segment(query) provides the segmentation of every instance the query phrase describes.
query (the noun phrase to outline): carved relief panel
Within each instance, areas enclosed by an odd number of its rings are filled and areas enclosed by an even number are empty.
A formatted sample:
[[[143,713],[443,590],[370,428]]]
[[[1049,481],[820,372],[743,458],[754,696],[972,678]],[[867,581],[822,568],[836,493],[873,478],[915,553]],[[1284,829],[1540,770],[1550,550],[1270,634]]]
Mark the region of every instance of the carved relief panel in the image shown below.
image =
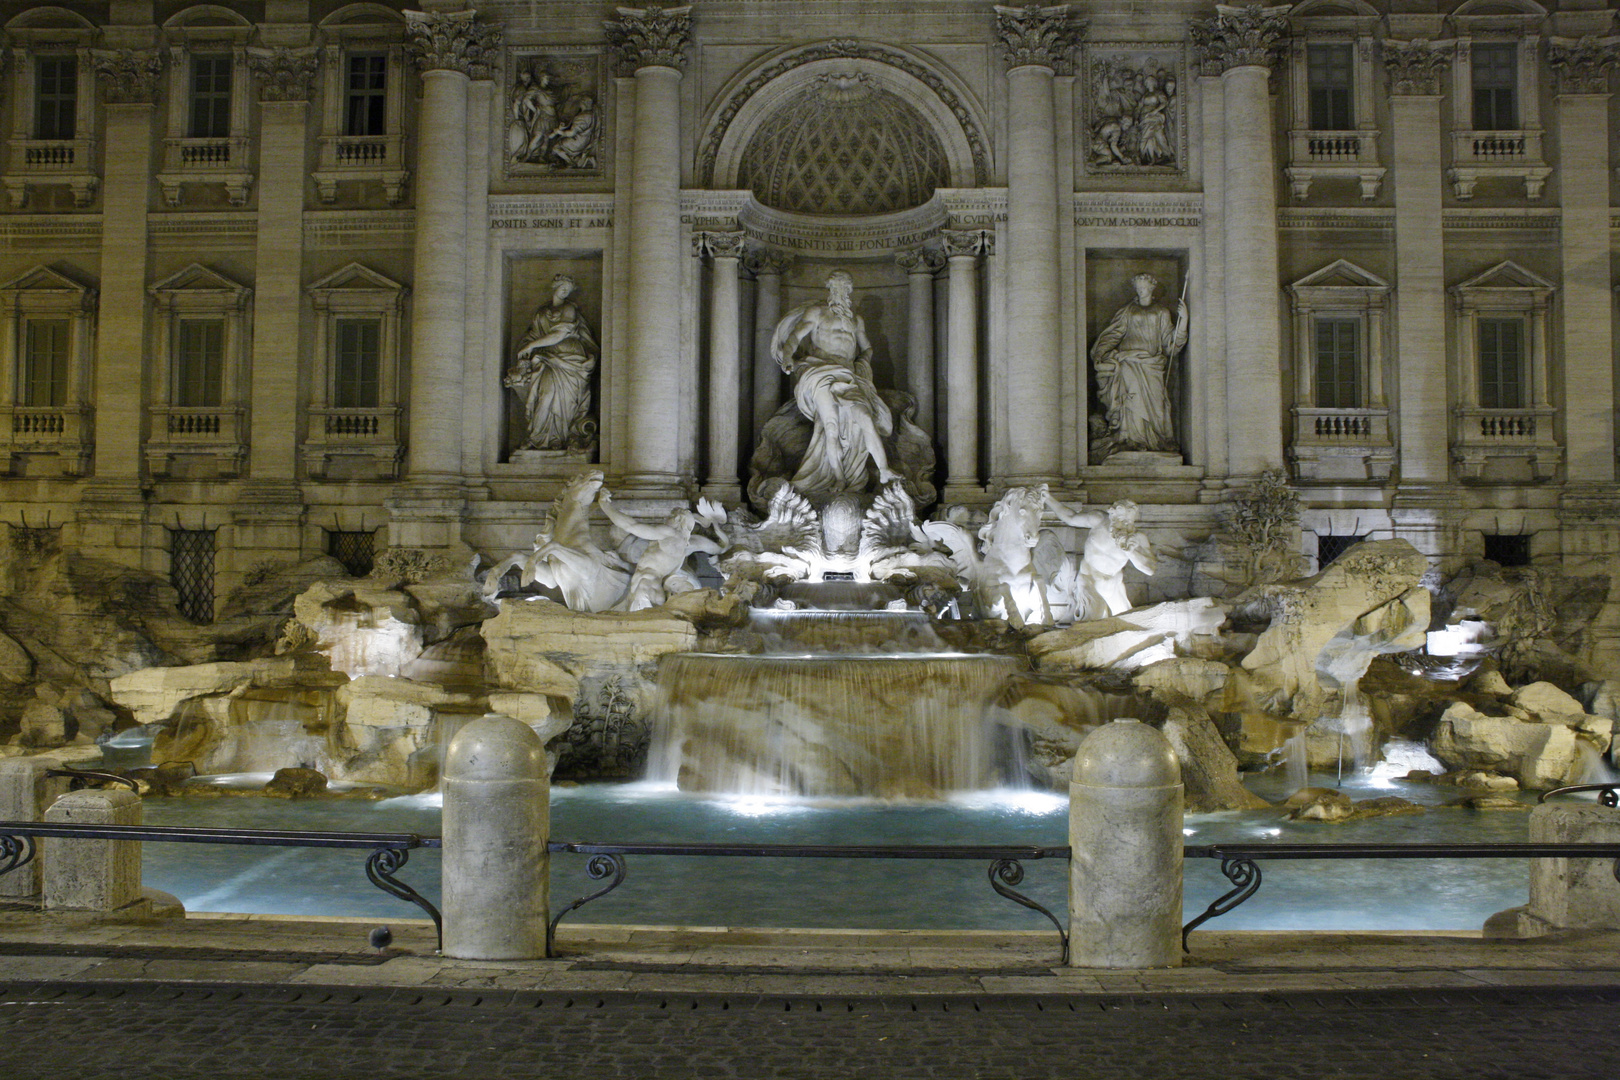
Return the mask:
[[[602,60],[595,50],[554,48],[542,50],[513,50],[507,70],[504,160],[508,177],[567,175],[592,176],[601,175],[603,141]]]
[[[1120,43],[1087,44],[1083,69],[1085,112],[1083,146],[1086,172],[1095,175],[1175,175],[1185,171],[1186,147],[1185,75],[1181,49],[1171,46],[1154,46]]]

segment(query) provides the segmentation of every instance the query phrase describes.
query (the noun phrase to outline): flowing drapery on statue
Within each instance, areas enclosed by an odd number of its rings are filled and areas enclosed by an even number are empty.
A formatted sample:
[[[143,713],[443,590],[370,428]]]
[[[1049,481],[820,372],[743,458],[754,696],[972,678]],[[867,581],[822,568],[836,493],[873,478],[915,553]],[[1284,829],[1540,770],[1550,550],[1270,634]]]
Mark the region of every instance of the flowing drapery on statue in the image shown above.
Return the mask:
[[[1179,301],[1174,317],[1168,308],[1153,299],[1160,282],[1150,274],[1139,274],[1131,279],[1136,299],[1118,310],[1093,344],[1091,355],[1103,412],[1103,429],[1092,437],[1092,461],[1099,462],[1117,451],[1179,452],[1170,393],[1175,359],[1187,343],[1188,313],[1185,301]]]
[[[589,380],[599,357],[599,348],[581,311],[568,299],[578,288],[572,279],[560,274],[552,280],[552,302],[537,311],[519,346],[514,366],[505,374],[504,385],[517,393],[523,402],[527,429],[519,450],[589,450],[597,428],[590,415],[592,398]]]

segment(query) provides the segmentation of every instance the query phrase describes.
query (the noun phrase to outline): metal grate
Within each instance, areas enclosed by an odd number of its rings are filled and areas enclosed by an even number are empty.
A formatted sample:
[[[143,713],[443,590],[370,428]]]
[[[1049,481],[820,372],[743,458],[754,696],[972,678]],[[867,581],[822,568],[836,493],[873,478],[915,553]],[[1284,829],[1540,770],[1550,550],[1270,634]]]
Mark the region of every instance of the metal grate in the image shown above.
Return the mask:
[[[171,529],[171,583],[179,594],[179,611],[194,623],[212,623],[214,615],[214,577],[217,533],[213,530],[189,530]]]
[[[1530,565],[1530,538],[1528,534],[1485,534],[1483,538],[1484,542],[1484,558],[1494,562],[1503,567],[1517,567]]]
[[[1362,535],[1352,535],[1324,534],[1318,536],[1318,568],[1325,568],[1347,550],[1364,539]]]
[[[329,555],[341,563],[351,576],[364,577],[373,571],[375,552],[375,533],[368,531],[351,531],[327,530],[327,550]]]

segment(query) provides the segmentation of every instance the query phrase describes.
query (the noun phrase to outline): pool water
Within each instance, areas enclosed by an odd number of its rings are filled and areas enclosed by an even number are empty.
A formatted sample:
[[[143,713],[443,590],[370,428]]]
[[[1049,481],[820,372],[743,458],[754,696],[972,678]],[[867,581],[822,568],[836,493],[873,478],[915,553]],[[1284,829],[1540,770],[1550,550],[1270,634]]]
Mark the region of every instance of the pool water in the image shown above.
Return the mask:
[[[781,927],[1037,930],[1051,926],[1042,916],[995,895],[987,881],[988,864],[960,861],[660,857],[630,856],[626,881],[617,891],[569,916],[571,922]],[[987,791],[946,803],[831,801],[815,804],[699,798],[642,784],[557,787],[551,809],[553,840],[610,843],[706,842],[743,844],[1066,845],[1068,804],[1058,796],[1018,791]],[[1210,925],[1210,929],[1369,930],[1477,930],[1493,912],[1527,902],[1528,866],[1523,860],[1261,861],[1264,885],[1248,903]],[[420,911],[376,889],[364,877],[365,852],[147,843],[144,847],[144,884],[177,895],[189,911],[410,918]],[[1518,842],[1528,838],[1526,812],[1479,812],[1442,805],[1460,796],[1456,788],[1398,784],[1374,774],[1312,777],[1359,799],[1395,793],[1431,808],[1422,814],[1348,823],[1289,822],[1279,809],[1188,816],[1185,842],[1442,843]],[[438,796],[412,796],[375,802],[278,800],[255,797],[146,800],[147,824],[439,834]],[[1063,918],[1068,862],[1027,861],[1021,890]],[[1215,860],[1197,859],[1186,864],[1185,903],[1188,919],[1229,888]],[[585,856],[562,855],[552,858],[552,910],[601,887],[584,875]],[[415,851],[397,876],[438,903],[440,853]],[[1251,785],[1268,798],[1281,799],[1283,777],[1260,776]]]

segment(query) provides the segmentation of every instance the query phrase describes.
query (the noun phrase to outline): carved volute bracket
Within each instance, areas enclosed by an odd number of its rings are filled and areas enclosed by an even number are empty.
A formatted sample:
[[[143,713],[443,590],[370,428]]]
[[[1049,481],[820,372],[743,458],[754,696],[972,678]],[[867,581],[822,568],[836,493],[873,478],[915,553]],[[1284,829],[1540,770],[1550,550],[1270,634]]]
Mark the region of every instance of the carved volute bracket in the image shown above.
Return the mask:
[[[617,54],[621,74],[633,74],[636,70],[647,67],[666,67],[681,71],[686,65],[686,52],[691,40],[691,5],[667,8],[617,8],[618,19],[606,21],[604,27],[608,40]]]
[[[155,50],[121,50],[93,50],[92,57],[95,72],[101,82],[106,101],[112,104],[151,104],[155,102],[162,69],[161,55]]]
[[[1392,96],[1432,96],[1441,94],[1452,59],[1455,44],[1453,40],[1437,41],[1416,39],[1409,41],[1384,40],[1383,45],[1383,60],[1389,75],[1389,91]]]
[[[931,247],[921,247],[899,251],[895,256],[897,264],[909,274],[935,274],[945,266],[945,256],[939,249]]]
[[[1609,69],[1620,63],[1620,37],[1602,37],[1585,36],[1579,39],[1552,37],[1548,39],[1548,62],[1556,74],[1558,94],[1607,94],[1609,90]]]
[[[993,255],[994,241],[994,234],[984,230],[943,230],[940,234],[943,244],[943,253],[947,257],[973,256],[975,257]]]
[[[1291,5],[1264,7],[1256,3],[1244,7],[1216,4],[1216,16],[1210,19],[1190,21],[1189,26],[1193,43],[1201,52],[1204,74],[1219,75],[1238,67],[1255,66],[1270,68],[1280,60],[1288,30],[1286,15]]]
[[[745,253],[747,237],[743,231],[706,231],[697,233],[693,237],[694,253],[700,258],[741,260]]]
[[[1023,7],[993,6],[997,35],[1005,51],[1008,67],[1035,66],[1049,67],[1057,74],[1073,74],[1072,54],[1076,43],[1083,34],[1086,24],[1073,18],[1068,5],[1043,6],[1033,4]]]
[[[311,89],[319,64],[319,50],[313,47],[300,49],[278,48],[251,48],[246,51],[247,66],[259,82],[260,100],[264,102],[306,102],[310,99]]]
[[[473,79],[489,79],[498,57],[503,28],[496,24],[479,21],[477,13],[471,10],[449,13],[408,11],[405,15],[411,50],[421,71],[442,70],[457,71]]]

